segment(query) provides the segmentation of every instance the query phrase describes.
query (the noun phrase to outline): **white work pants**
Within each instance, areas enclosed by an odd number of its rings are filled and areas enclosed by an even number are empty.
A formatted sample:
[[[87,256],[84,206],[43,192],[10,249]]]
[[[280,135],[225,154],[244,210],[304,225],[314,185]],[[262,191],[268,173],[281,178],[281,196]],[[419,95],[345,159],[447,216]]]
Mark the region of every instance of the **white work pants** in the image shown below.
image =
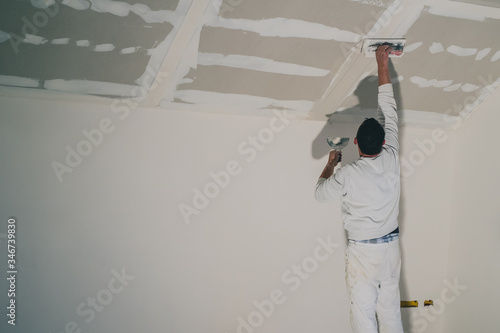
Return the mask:
[[[403,333],[400,308],[400,298],[399,285],[401,262],[401,256],[398,238],[387,243],[371,244],[349,241],[346,251],[346,283],[350,305],[350,313],[351,325],[354,333],[377,333],[377,317],[380,332],[387,333]]]

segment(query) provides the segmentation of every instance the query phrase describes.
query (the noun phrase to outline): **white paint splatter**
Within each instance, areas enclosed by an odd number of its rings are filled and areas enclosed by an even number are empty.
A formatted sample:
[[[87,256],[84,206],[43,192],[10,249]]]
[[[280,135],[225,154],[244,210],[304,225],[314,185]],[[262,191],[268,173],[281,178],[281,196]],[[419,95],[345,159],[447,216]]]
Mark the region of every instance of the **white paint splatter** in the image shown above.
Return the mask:
[[[198,64],[208,66],[215,65],[246,69],[265,72],[283,74],[289,75],[306,76],[320,77],[328,75],[330,72],[329,70],[289,63],[280,62],[265,58],[252,56],[236,55],[227,55],[225,56],[221,54],[211,53],[198,53]]]
[[[48,40],[42,37],[29,34],[26,34],[24,39],[23,42],[35,45],[40,45],[45,44]]]
[[[69,38],[61,38],[57,39],[53,39],[51,42],[51,44],[60,45],[65,45],[69,43]]]
[[[44,89],[53,90],[71,92],[83,93],[101,95],[114,95],[128,97],[136,97],[140,95],[140,90],[134,85],[129,85],[96,81],[78,80],[68,80],[57,79],[53,80],[45,80]]]
[[[89,40],[78,40],[77,42],[76,40],[76,45],[80,47],[86,47],[90,46],[90,44]]]
[[[498,51],[492,56],[491,61],[492,62],[494,62],[500,59],[500,51]]]
[[[418,42],[407,46],[404,48],[404,52],[411,52],[418,48],[419,47],[423,44],[422,42]]]
[[[98,52],[106,52],[113,51],[115,47],[113,44],[100,44],[93,47],[93,51]]]
[[[461,83],[456,83],[458,84],[451,85],[447,87],[444,88],[443,91],[450,92],[458,90],[462,85]]]
[[[235,19],[228,19],[218,17],[206,23],[207,26],[216,27],[220,27],[228,29],[242,30],[254,32],[266,37],[290,37],[305,38],[321,40],[332,40],[344,42],[357,42],[361,40],[361,36],[352,32],[326,26],[321,24],[293,19],[277,18],[261,20]]]
[[[430,46],[429,51],[433,54],[445,51],[441,43],[437,42],[435,42]]]
[[[89,1],[85,0],[63,0],[62,4],[77,10],[87,10],[91,5]]]
[[[308,112],[314,104],[314,102],[305,100],[277,100],[265,97],[240,94],[228,94],[197,90],[177,90],[175,93],[175,98],[188,103],[197,104],[202,104],[214,106],[216,110],[218,106],[224,106],[237,107],[244,105],[245,108],[257,110],[257,109],[272,108],[284,108],[292,111],[301,112]],[[161,103],[164,107],[168,102],[165,104]]]
[[[123,17],[128,16],[130,9],[130,4],[124,2],[105,0],[104,1],[100,0],[91,0],[91,9],[97,12],[104,13],[109,13],[118,16]]]
[[[441,80],[441,81],[434,79],[429,80],[421,77],[415,76],[414,76],[410,78],[410,81],[418,85],[419,87],[423,88],[430,87],[434,87],[441,88],[449,86],[453,81],[454,80]]]
[[[121,54],[131,54],[136,52],[141,48],[139,47],[130,47],[128,48],[124,48],[121,50],[120,51]]]
[[[173,11],[166,10],[152,11],[148,6],[141,4],[135,4],[130,7],[131,11],[142,18],[145,22],[150,23],[162,23],[167,22],[171,23],[175,22],[177,17]]]
[[[470,20],[481,21],[481,22],[485,20],[485,16],[477,13],[459,10],[454,10],[448,7],[449,6],[445,7],[430,6],[427,11],[431,14],[435,15],[455,18],[466,19]]]
[[[10,34],[0,30],[0,43],[2,43],[10,39]]]
[[[53,5],[55,5],[55,0],[31,0],[31,4],[35,7],[41,9],[45,9]]]
[[[39,85],[39,81],[34,79],[21,77],[13,76],[0,75],[0,85],[12,86],[21,87],[38,87]]]
[[[86,0],[63,0],[63,4],[77,10],[86,10],[90,8],[92,10],[101,13],[107,13],[121,17],[126,17],[132,12],[139,16],[147,23],[161,23],[168,22],[173,24],[178,19],[174,11],[164,10],[152,11],[147,5],[141,4],[136,4],[132,5],[125,2],[105,0],[90,0],[90,2]],[[55,1],[53,0],[35,0],[38,1]]]
[[[461,91],[467,92],[471,92],[479,88],[479,86],[467,83],[463,84],[461,88],[463,90]]]
[[[477,53],[475,60],[480,60],[484,58],[484,57],[490,53],[491,49],[492,48],[486,48],[482,50]]]
[[[371,5],[381,7],[387,7],[386,3],[384,1],[378,0],[349,0],[349,1],[362,3],[363,4]]]
[[[454,45],[452,45],[447,48],[447,52],[454,54],[458,56],[471,56],[476,54],[477,52],[477,48],[464,48]]]

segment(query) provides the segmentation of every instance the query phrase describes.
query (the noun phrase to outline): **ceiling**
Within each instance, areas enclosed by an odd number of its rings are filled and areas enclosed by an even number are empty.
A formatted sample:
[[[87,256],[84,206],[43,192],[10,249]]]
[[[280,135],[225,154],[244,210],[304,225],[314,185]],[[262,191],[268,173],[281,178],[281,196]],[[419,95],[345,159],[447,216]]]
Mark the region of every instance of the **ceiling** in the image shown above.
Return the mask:
[[[136,99],[142,106],[178,110],[239,114],[272,115],[277,110],[302,119],[348,121],[372,111],[376,104],[376,61],[360,52],[363,37],[403,37],[407,38],[404,57],[393,58],[391,72],[399,105],[406,123],[438,124],[443,122],[444,116],[459,117],[473,110],[500,85],[500,0],[465,0],[461,1],[423,0],[324,0],[305,1],[273,0],[139,0],[112,1],[100,0],[14,0],[0,4],[0,85],[78,94],[100,95],[107,98]]]

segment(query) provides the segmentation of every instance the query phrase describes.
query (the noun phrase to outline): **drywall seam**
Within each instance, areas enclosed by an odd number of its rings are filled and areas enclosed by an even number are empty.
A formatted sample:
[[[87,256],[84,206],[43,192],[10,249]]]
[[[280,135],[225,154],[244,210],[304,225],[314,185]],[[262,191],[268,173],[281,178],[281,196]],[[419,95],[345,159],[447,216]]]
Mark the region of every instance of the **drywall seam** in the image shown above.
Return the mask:
[[[323,77],[329,74],[329,70],[289,63],[275,61],[271,59],[259,57],[242,55],[226,55],[214,53],[200,53],[198,55],[198,65],[210,66],[214,65],[245,69],[273,73],[301,76]]]
[[[477,21],[483,22],[486,18],[500,19],[500,8],[491,7],[465,3],[464,2],[448,1],[442,1],[429,0],[425,1],[426,6],[425,11],[433,15]]]
[[[447,52],[459,56],[469,56],[476,55],[477,51],[478,51],[477,48],[464,48],[454,45],[452,45],[447,48]]]
[[[61,3],[76,10],[85,10],[90,9],[96,12],[103,13],[107,13],[121,17],[127,17],[131,11],[132,12],[142,18],[147,23],[163,23],[167,22],[173,24],[176,20],[176,13],[169,10],[164,10],[152,11],[147,5],[141,4],[134,4],[132,5],[125,2],[105,0],[65,0]]]
[[[241,94],[216,93],[216,92],[197,90],[177,90],[175,93],[175,99],[188,103],[195,104],[213,105],[217,110],[217,105],[233,107],[237,105],[243,105],[247,108],[256,110],[261,109],[276,108],[285,109],[303,114],[307,114],[313,105],[313,101],[301,100],[278,100],[265,97]],[[163,106],[168,105],[169,101],[164,101],[161,105]]]
[[[46,80],[44,84],[44,89],[52,90],[90,94],[103,95],[113,95],[125,97],[139,97],[141,92],[138,86],[96,81],[80,80],[69,80],[55,79],[53,80]]]
[[[448,92],[456,91],[460,88],[464,92],[471,92],[477,90],[479,86],[469,83],[457,83],[452,85],[453,80],[447,80],[427,79],[417,76],[412,76],[410,79],[411,82],[417,85],[421,88],[426,88],[430,87],[439,88],[444,88],[441,90]]]
[[[404,51],[406,53],[407,53],[411,52],[415,50],[421,46],[422,46],[423,42],[418,42],[414,43],[410,44],[412,45],[405,46]]]
[[[211,20],[207,21],[206,25],[212,27],[224,28],[228,29],[248,31],[253,32],[265,37],[287,37],[304,38],[320,40],[333,40],[341,42],[350,42],[354,43],[360,41],[362,37],[358,34],[348,31],[342,30],[317,23],[294,19],[276,18],[259,20],[239,19],[228,19],[217,16]]]
[[[144,73],[135,82],[149,90],[145,98],[142,103],[143,106],[157,106],[161,100],[165,91],[170,91],[172,82],[176,83],[179,79],[175,76],[181,71],[186,71],[185,67],[182,63],[187,60],[184,55],[197,30],[199,30],[199,23],[203,14],[209,5],[209,0],[202,0],[194,2],[190,0],[179,0],[178,6],[176,10],[177,19],[172,30],[166,38],[153,50],[147,50],[151,58]],[[157,73],[153,81],[149,82],[147,79],[151,77],[150,70],[154,70]],[[157,74],[161,72],[162,80]],[[154,86],[153,92],[149,89]],[[184,75],[189,71],[189,66]],[[196,47],[196,53],[198,52]]]
[[[199,112],[202,113],[222,114],[235,115],[254,116],[267,117],[274,116],[276,111],[280,112],[283,116],[283,118],[287,118],[299,120],[306,120],[310,112],[306,111],[301,112],[299,111],[295,111],[285,110],[279,107],[271,107],[259,109],[252,109],[242,104],[238,106],[230,105],[231,106],[216,104],[217,105],[180,103],[164,101],[160,104],[163,109],[177,111]]]
[[[24,87],[35,88],[39,87],[39,80],[30,78],[19,77],[15,76],[0,75],[0,85],[14,86],[19,87]]]

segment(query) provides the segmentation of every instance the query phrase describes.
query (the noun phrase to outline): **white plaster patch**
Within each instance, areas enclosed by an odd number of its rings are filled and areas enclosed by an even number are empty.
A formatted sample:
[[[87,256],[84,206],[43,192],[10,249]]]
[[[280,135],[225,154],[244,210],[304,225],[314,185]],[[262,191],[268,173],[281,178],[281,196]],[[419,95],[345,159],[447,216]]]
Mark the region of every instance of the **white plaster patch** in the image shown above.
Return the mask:
[[[114,50],[115,46],[112,44],[100,44],[93,47],[93,51],[98,52],[109,52]]]
[[[355,33],[326,26],[321,24],[294,19],[278,18],[260,20],[236,19],[226,19],[217,16],[216,18],[206,23],[207,26],[255,32],[262,36],[269,37],[288,37],[305,38],[321,40],[333,40],[343,42],[359,42],[362,37]]]
[[[309,112],[314,104],[312,101],[301,100],[291,101],[277,100],[269,98],[257,96],[240,94],[228,94],[197,90],[177,90],[175,93],[175,98],[188,103],[213,105],[215,107],[218,105],[239,107],[239,106],[243,105],[247,108],[258,109],[273,108],[284,108],[292,111],[301,112]],[[167,101],[165,105],[169,104]]]
[[[441,52],[445,51],[441,43],[437,42],[433,42],[429,49],[429,51],[433,54]]]
[[[130,47],[128,48],[124,48],[121,50],[120,51],[121,54],[131,54],[136,52],[141,48],[139,47]]]
[[[172,11],[166,10],[152,11],[148,6],[141,4],[135,4],[130,7],[131,11],[142,18],[146,23],[162,23],[166,22],[173,23],[176,19],[176,14]]]
[[[472,20],[479,21],[485,21],[485,15],[484,15],[474,12],[459,10],[452,10],[454,9],[448,7],[444,7],[430,6],[427,11],[431,14],[440,16],[456,18]]]
[[[40,45],[45,44],[48,40],[42,37],[29,34],[26,34],[24,39],[23,42],[35,45]]]
[[[0,43],[2,43],[10,39],[10,34],[0,30]]]
[[[76,45],[80,47],[86,47],[90,46],[90,44],[89,40],[78,40],[77,42],[76,40]]]
[[[87,10],[91,5],[89,1],[85,0],[63,0],[62,3],[62,4],[77,10]]]
[[[31,0],[31,4],[35,7],[41,9],[45,9],[53,5],[55,5],[55,0]]]
[[[105,0],[90,0],[91,4],[91,10],[102,13],[109,13],[117,16],[124,17],[128,16],[130,11],[130,4],[124,2]]]
[[[83,80],[68,80],[57,79],[53,80],[45,80],[44,89],[53,90],[71,92],[83,93],[101,95],[113,95],[127,97],[136,97],[140,96],[141,89],[138,86],[121,84],[104,82]]]
[[[39,81],[34,79],[21,77],[13,76],[0,75],[0,85],[14,86],[19,87],[32,87],[34,88],[39,86]]]
[[[60,38],[56,39],[53,39],[51,42],[51,44],[58,45],[65,45],[69,43],[69,38]]]
[[[381,7],[387,7],[385,3],[383,1],[379,0],[349,0],[349,1],[362,3],[363,4],[371,5]]]
[[[147,23],[161,23],[168,22],[172,23],[176,21],[177,18],[175,12],[167,10],[152,11],[147,5],[141,4],[136,4],[132,5],[121,1],[99,0],[90,0],[90,2],[86,0],[63,0],[62,4],[77,10],[86,10],[90,8],[92,10],[101,13],[107,13],[121,17],[126,17],[132,12],[139,16]],[[38,1],[50,1],[48,0],[35,0]]]
[[[260,71],[273,73],[302,76],[308,76],[319,77],[328,75],[331,71],[318,68],[312,67],[289,63],[280,62],[265,58],[252,56],[236,55],[226,55],[211,53],[198,53],[198,64],[207,66],[216,65]]]
[[[464,84],[463,84],[461,88],[462,90],[462,91],[466,92],[470,92],[474,91],[479,88],[479,86],[467,83],[466,83]]]
[[[433,79],[429,80],[421,77],[415,76],[414,76],[410,78],[410,81],[416,84],[420,87],[423,88],[432,87],[443,88],[448,86],[454,81],[452,80],[439,80]]]
[[[454,54],[458,56],[471,56],[476,54],[477,52],[477,48],[464,48],[454,45],[447,47],[447,52]]]
[[[500,51],[498,51],[492,56],[491,61],[494,62],[500,59]]]
[[[458,90],[462,85],[461,83],[456,83],[458,84],[451,85],[447,87],[444,88],[443,91],[450,92]]]
[[[418,42],[407,46],[404,48],[404,52],[411,52],[418,48],[419,47],[424,43],[422,42]]]
[[[475,60],[482,60],[485,56],[489,54],[491,50],[491,48],[486,48],[482,50],[477,53]]]

